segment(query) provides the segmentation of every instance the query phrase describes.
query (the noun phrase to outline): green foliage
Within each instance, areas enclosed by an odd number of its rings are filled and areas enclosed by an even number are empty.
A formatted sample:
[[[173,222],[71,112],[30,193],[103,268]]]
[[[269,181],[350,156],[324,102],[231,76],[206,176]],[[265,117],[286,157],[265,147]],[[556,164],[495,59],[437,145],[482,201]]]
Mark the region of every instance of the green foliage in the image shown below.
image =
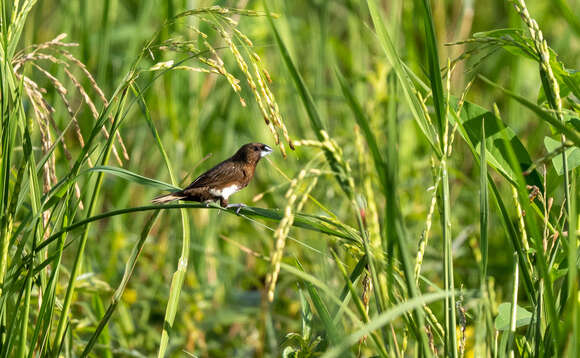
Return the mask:
[[[577,357],[580,351],[580,306],[578,302],[578,213],[580,166],[580,29],[578,1],[533,2],[413,1],[198,1],[193,10],[187,1],[142,1],[66,2],[24,0],[0,3],[0,357],[88,356],[303,357],[376,356]],[[204,171],[231,155],[243,144],[257,140],[278,148],[277,153],[260,162],[251,185],[230,199],[249,204],[238,212],[213,204],[182,202],[154,205],[150,201],[163,192],[178,190]]]

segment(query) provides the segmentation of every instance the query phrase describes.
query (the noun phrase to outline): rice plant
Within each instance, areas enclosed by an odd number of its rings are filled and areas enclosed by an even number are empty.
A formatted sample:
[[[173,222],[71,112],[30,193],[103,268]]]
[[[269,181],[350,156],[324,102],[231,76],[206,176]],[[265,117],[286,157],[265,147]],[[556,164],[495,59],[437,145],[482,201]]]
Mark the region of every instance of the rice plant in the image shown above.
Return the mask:
[[[551,5],[530,1],[373,1],[141,1],[67,2],[3,1],[0,16],[1,107],[0,248],[0,355],[4,357],[142,356],[249,357],[577,357],[580,350],[580,297],[578,293],[578,167],[580,163],[580,99],[578,2],[558,0]],[[176,190],[233,153],[240,145],[258,140],[278,149],[258,170],[252,184],[229,200],[249,204],[237,212],[214,204],[183,202],[155,205],[150,202],[161,190]]]

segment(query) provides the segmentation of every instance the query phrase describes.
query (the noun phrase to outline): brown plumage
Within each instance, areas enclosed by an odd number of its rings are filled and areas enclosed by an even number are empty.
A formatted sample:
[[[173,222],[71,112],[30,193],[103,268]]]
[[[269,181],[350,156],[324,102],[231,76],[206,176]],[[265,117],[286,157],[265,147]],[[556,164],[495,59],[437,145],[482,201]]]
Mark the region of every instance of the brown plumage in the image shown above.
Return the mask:
[[[222,162],[201,175],[192,182],[189,186],[182,190],[157,197],[151,201],[156,204],[179,200],[202,202],[219,201],[222,207],[228,207],[228,200],[229,196],[247,186],[253,177],[255,170],[257,164],[263,156],[270,154],[273,150],[268,146],[261,143],[248,143],[240,148],[232,157]],[[239,208],[241,205],[231,205]]]

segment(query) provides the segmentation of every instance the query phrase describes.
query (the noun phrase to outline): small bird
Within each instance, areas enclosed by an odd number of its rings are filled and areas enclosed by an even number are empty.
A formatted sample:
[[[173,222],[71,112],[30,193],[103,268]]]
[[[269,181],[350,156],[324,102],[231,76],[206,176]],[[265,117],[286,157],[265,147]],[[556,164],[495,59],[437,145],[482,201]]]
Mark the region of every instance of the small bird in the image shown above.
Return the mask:
[[[182,190],[153,198],[152,202],[158,204],[179,200],[207,203],[213,201],[219,201],[220,205],[225,208],[230,207],[237,207],[237,214],[244,204],[232,204],[228,205],[228,198],[233,194],[247,186],[253,177],[257,165],[261,158],[268,155],[272,152],[272,148],[267,145],[260,143],[249,143],[244,145],[230,158],[220,163],[198,177],[188,186]]]

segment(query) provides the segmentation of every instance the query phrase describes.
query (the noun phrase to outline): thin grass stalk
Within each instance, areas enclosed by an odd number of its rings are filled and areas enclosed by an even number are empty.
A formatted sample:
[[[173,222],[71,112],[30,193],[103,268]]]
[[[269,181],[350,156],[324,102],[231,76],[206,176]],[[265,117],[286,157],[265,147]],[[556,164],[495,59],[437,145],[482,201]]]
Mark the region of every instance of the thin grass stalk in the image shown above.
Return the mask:
[[[123,295],[136,266],[137,261],[152,227],[162,210],[159,209],[153,212],[147,221],[142,231],[139,239],[133,248],[129,260],[125,266],[125,271],[122,280],[112,296],[111,301],[104,315],[99,322],[97,328],[90,338],[81,355],[81,357],[87,357],[92,350],[100,335],[107,325]]]
[[[411,266],[411,260],[407,251],[406,243],[408,242],[405,226],[397,197],[398,145],[398,134],[399,128],[397,114],[397,105],[393,98],[390,102],[389,115],[387,119],[387,152],[386,156],[385,177],[387,181],[386,186],[386,198],[387,202],[386,207],[385,219],[387,223],[386,228],[386,242],[383,241],[383,250],[387,249],[387,278],[393,278],[393,269],[394,263],[392,257],[393,249],[389,255],[389,247],[398,248],[405,278],[405,282],[408,294],[411,300],[418,297],[420,292],[415,283],[414,272]],[[431,356],[428,340],[425,330],[424,315],[423,309],[419,307],[412,312],[415,319],[415,325],[413,329],[416,338],[417,338],[419,350],[418,355],[426,357]],[[397,83],[392,75],[388,81],[391,94],[397,93]]]
[[[367,4],[379,40],[387,58],[393,67],[393,70],[398,78],[405,97],[408,103],[411,112],[415,120],[434,151],[438,157],[442,154],[440,146],[437,142],[438,140],[436,132],[427,118],[426,114],[423,110],[417,95],[417,91],[409,77],[411,73],[407,71],[401,59],[398,55],[394,44],[388,33],[376,0],[367,0]]]
[[[487,350],[485,347],[486,338],[491,336],[488,331],[487,318],[489,310],[489,306],[487,278],[488,250],[488,228],[489,206],[488,180],[487,171],[486,145],[485,126],[485,121],[483,118],[482,123],[482,134],[480,144],[480,237],[480,243],[479,243],[481,255],[480,272],[480,282],[481,301],[477,313],[478,317],[477,321],[476,346],[475,354],[487,354]],[[478,353],[477,349],[482,349]]]
[[[446,291],[454,292],[452,239],[451,234],[449,180],[447,168],[447,159],[445,154],[441,161],[441,177],[440,200],[443,204],[440,213],[444,244],[444,285]],[[446,355],[457,358],[456,320],[455,309],[455,296],[448,296],[445,300],[445,316],[446,340],[445,338]]]
[[[498,189],[493,180],[491,174],[487,173],[487,179],[492,199],[499,210],[500,214],[499,216],[505,231],[510,240],[512,247],[518,254],[519,258],[518,262],[519,262],[525,289],[528,298],[534,305],[536,301],[536,292],[532,279],[532,273],[530,268],[525,266],[526,258],[526,253],[522,246],[515,229],[511,218],[503,201]],[[469,148],[476,162],[481,166],[480,157],[474,145],[467,134],[466,129],[460,119],[458,114],[451,111],[450,113],[458,125],[458,129]]]
[[[527,26],[534,43],[535,49],[540,61],[540,73],[542,80],[542,86],[550,107],[554,110],[557,118],[561,123],[566,123],[562,111],[562,101],[558,82],[553,72],[550,62],[550,53],[547,42],[544,38],[542,33],[536,21],[532,19],[523,0],[516,0],[513,5]],[[570,179],[568,169],[568,161],[565,149],[562,153],[562,165],[564,180],[565,205],[567,214],[566,221],[570,229],[570,215],[572,211],[571,205],[570,184]],[[555,316],[551,318],[556,346],[558,348],[558,324]],[[568,278],[568,290],[572,289],[577,283]],[[561,135],[561,143],[563,147],[566,143],[566,137],[563,132]],[[568,272],[568,276],[576,276],[576,267],[571,271]],[[575,251],[576,244],[575,233],[570,234],[574,238],[573,249],[568,249]],[[551,317],[556,313],[551,311],[553,307],[547,307]],[[547,287],[546,291],[550,296],[551,288]],[[576,266],[572,263],[577,261],[575,259],[570,262],[570,266]],[[546,304],[550,304],[549,296]],[[570,302],[576,302],[573,298]],[[543,266],[542,262],[539,266]]]
[[[359,314],[362,318],[363,323],[368,323],[370,320],[367,310],[363,302],[359,296],[343,265],[335,252],[332,249],[331,252],[338,267],[343,276],[343,277],[352,296]],[[389,356],[384,345],[379,336],[375,332],[371,332],[370,334],[378,349],[381,356],[385,357]]]
[[[578,205],[580,194],[580,190],[578,190],[578,179],[580,175],[580,171],[576,168],[572,173],[571,192],[576,194],[571,196],[570,210],[569,214],[570,218],[569,221],[568,240],[568,268],[569,272],[568,277],[568,302],[573,303],[568,307],[571,307],[572,333],[568,350],[569,352],[568,357],[577,357],[580,353],[580,305],[573,300],[579,300],[578,293],[577,268],[575,264],[577,256],[577,232],[578,224],[577,220],[578,216]]]
[[[422,0],[423,16],[424,21],[425,39],[429,75],[432,89],[433,102],[435,109],[435,118],[437,121],[437,125],[442,153],[446,153],[444,146],[445,146],[442,136],[446,126],[445,120],[446,116],[445,99],[441,77],[437,46],[437,42],[429,0]]]
[[[42,328],[38,323],[34,333],[31,348],[36,343],[39,337],[44,337],[44,341],[39,348],[37,353],[42,357],[48,342],[49,336],[49,328],[53,321],[54,310],[56,298],[56,291],[58,279],[61,268],[61,262],[67,235],[65,234],[59,236],[56,250],[57,254],[52,267],[51,275],[46,286],[45,295],[48,299],[44,299],[41,306],[38,321],[45,322],[47,323]],[[68,223],[69,212],[71,211],[67,206],[63,206],[63,217],[61,223],[62,227],[67,227]],[[29,358],[33,358],[34,349],[30,349]],[[47,319],[41,321],[40,316],[43,316],[43,311]],[[68,203],[70,198],[65,198],[64,203]],[[67,195],[71,195],[70,190]]]
[[[429,70],[429,76],[438,131],[438,136],[441,147],[440,165],[441,169],[441,185],[439,189],[440,216],[444,245],[443,266],[445,291],[454,292],[453,262],[450,203],[450,195],[448,169],[448,161],[450,153],[449,113],[449,96],[445,97],[443,90],[434,24],[428,0],[422,0],[422,4],[427,51],[427,58]],[[458,356],[456,329],[455,295],[451,295],[445,298],[445,326],[446,330],[445,345],[445,355],[454,358]],[[447,91],[449,93],[451,70],[448,62]]]
[[[480,270],[480,287],[483,288],[486,284],[488,257],[488,226],[489,206],[487,172],[486,146],[485,127],[485,118],[482,121],[482,135],[480,143],[480,243],[482,259]]]
[[[429,209],[426,220],[425,227],[421,235],[418,245],[418,250],[415,262],[415,266],[414,270],[415,276],[415,283],[419,288],[419,281],[421,273],[421,267],[423,262],[425,250],[428,242],[433,216],[437,202],[437,195],[441,178],[440,171],[432,175],[435,177],[435,182],[433,186],[433,193]],[[434,160],[432,157],[432,171],[436,172]]]
[[[514,358],[515,353],[514,350],[514,344],[516,325],[517,302],[518,300],[519,275],[518,264],[518,255],[514,251],[514,270],[513,279],[512,286],[513,284],[512,293],[512,297],[510,317],[508,345],[507,348],[509,357]]]
[[[107,309],[97,328],[89,340],[82,354],[84,356],[88,355],[114,312],[121,297],[124,292],[135,266],[139,255],[142,249],[148,234],[152,227],[160,211],[156,211],[149,220],[143,230],[140,239],[134,248],[130,257],[130,260],[126,266],[123,278],[119,286],[115,292]],[[137,84],[133,83],[131,87],[140,105],[156,143],[161,153],[174,185],[178,184],[170,163],[169,159],[163,146],[159,135],[150,116],[149,111],[143,98],[143,93]],[[180,211],[183,216],[186,209],[181,207]]]
[[[36,248],[40,233],[39,229],[42,223],[39,217],[35,221],[34,228],[32,236],[31,251],[32,256],[29,265],[25,281],[24,296],[24,301],[21,330],[20,335],[20,343],[18,356],[22,358],[26,355],[26,348],[28,344],[27,340],[28,332],[28,326],[30,310],[30,299],[32,287],[32,274],[34,270],[34,260],[35,256],[34,252]],[[35,216],[39,216],[41,207],[40,200],[40,188],[36,174],[36,167],[33,153],[30,149],[27,160],[28,162],[29,176],[31,184],[29,188],[30,192],[32,212]],[[26,126],[24,136],[24,140],[31,148],[31,145],[28,128]]]
[[[322,358],[330,358],[341,357],[346,350],[364,336],[373,331],[376,330],[408,312],[413,310],[420,309],[422,306],[435,301],[440,300],[452,293],[444,292],[439,292],[422,295],[408,300],[375,317],[367,324],[355,332],[348,336],[338,345],[331,348],[322,355]]]
[[[8,223],[7,210],[9,203],[10,181],[10,173],[12,153],[13,138],[12,134],[14,125],[10,111],[10,99],[13,99],[12,92],[16,95],[19,93],[10,91],[11,86],[9,80],[11,72],[10,59],[7,55],[8,51],[8,42],[7,25],[1,26],[2,32],[2,39],[1,43],[2,49],[2,69],[0,72],[0,82],[2,93],[0,97],[0,104],[2,128],[1,144],[2,148],[0,180],[0,192],[1,198],[0,205],[0,228],[1,232],[0,247],[0,297],[3,293],[4,289],[4,282],[8,267],[9,236],[9,227]],[[2,1],[1,24],[7,24],[11,23],[7,17],[7,6],[6,2]]]
[[[515,10],[521,15],[523,21],[527,26],[534,43],[535,49],[540,61],[540,74],[542,78],[542,86],[546,95],[549,105],[553,109],[558,120],[564,125],[565,121],[562,110],[562,100],[560,94],[559,84],[553,72],[550,62],[550,53],[548,45],[536,21],[532,19],[523,0],[512,0],[514,3]],[[567,214],[570,214],[570,180],[568,170],[568,161],[566,151],[562,151],[562,160],[564,180],[565,205]],[[563,132],[561,135],[561,143],[564,147],[566,143],[566,136]],[[569,227],[569,216],[566,220]]]
[[[306,86],[302,77],[296,68],[292,59],[274,23],[266,1],[264,1],[264,6],[268,15],[268,21],[285,64],[298,91],[303,104],[308,114],[311,126],[320,143],[326,141],[325,134],[326,133],[320,115],[310,92]],[[332,152],[325,148],[324,154],[330,167],[337,175],[334,176],[344,193],[349,197],[353,194],[350,190],[350,186],[348,182],[349,175],[344,171],[344,167],[337,162]]]
[[[63,307],[57,328],[55,339],[57,346],[62,341],[65,331],[73,295],[76,285],[76,280],[80,272],[84,252],[88,238],[90,225],[88,222],[85,227],[74,259],[68,286],[63,304]],[[101,162],[102,166],[107,164],[111,153],[115,136],[116,124],[120,119],[122,110],[124,106],[127,95],[127,89],[125,88],[122,93],[121,97],[119,101],[111,130],[111,134],[104,149],[103,156]],[[104,175],[103,173],[98,173],[93,189],[91,199],[87,208],[87,218],[93,215],[102,184]],[[105,117],[106,110],[104,110],[102,115]],[[96,126],[93,130],[93,134],[96,128]]]
[[[558,321],[553,290],[552,279],[549,273],[540,233],[537,226],[535,215],[525,215],[526,226],[530,233],[530,237],[533,237],[536,251],[536,266],[538,270],[538,276],[541,281],[545,281],[544,290],[546,309],[550,323],[552,332],[551,337],[556,347],[559,347],[559,332]],[[515,171],[516,179],[516,184],[521,204],[524,212],[528,213],[532,212],[529,201],[528,194],[521,169]],[[513,168],[519,168],[517,160],[512,145],[504,135],[502,139],[505,144],[508,154],[508,158]],[[504,128],[503,123],[498,117],[498,125],[500,129]]]
[[[187,212],[183,209],[181,209],[182,217],[182,249],[178,264],[177,269],[173,275],[170,288],[170,293],[166,310],[165,317],[158,354],[159,358],[164,357],[169,341],[169,331],[172,327],[177,311],[181,290],[187,269],[189,250],[189,244],[190,240],[189,233],[189,222],[187,216]]]

